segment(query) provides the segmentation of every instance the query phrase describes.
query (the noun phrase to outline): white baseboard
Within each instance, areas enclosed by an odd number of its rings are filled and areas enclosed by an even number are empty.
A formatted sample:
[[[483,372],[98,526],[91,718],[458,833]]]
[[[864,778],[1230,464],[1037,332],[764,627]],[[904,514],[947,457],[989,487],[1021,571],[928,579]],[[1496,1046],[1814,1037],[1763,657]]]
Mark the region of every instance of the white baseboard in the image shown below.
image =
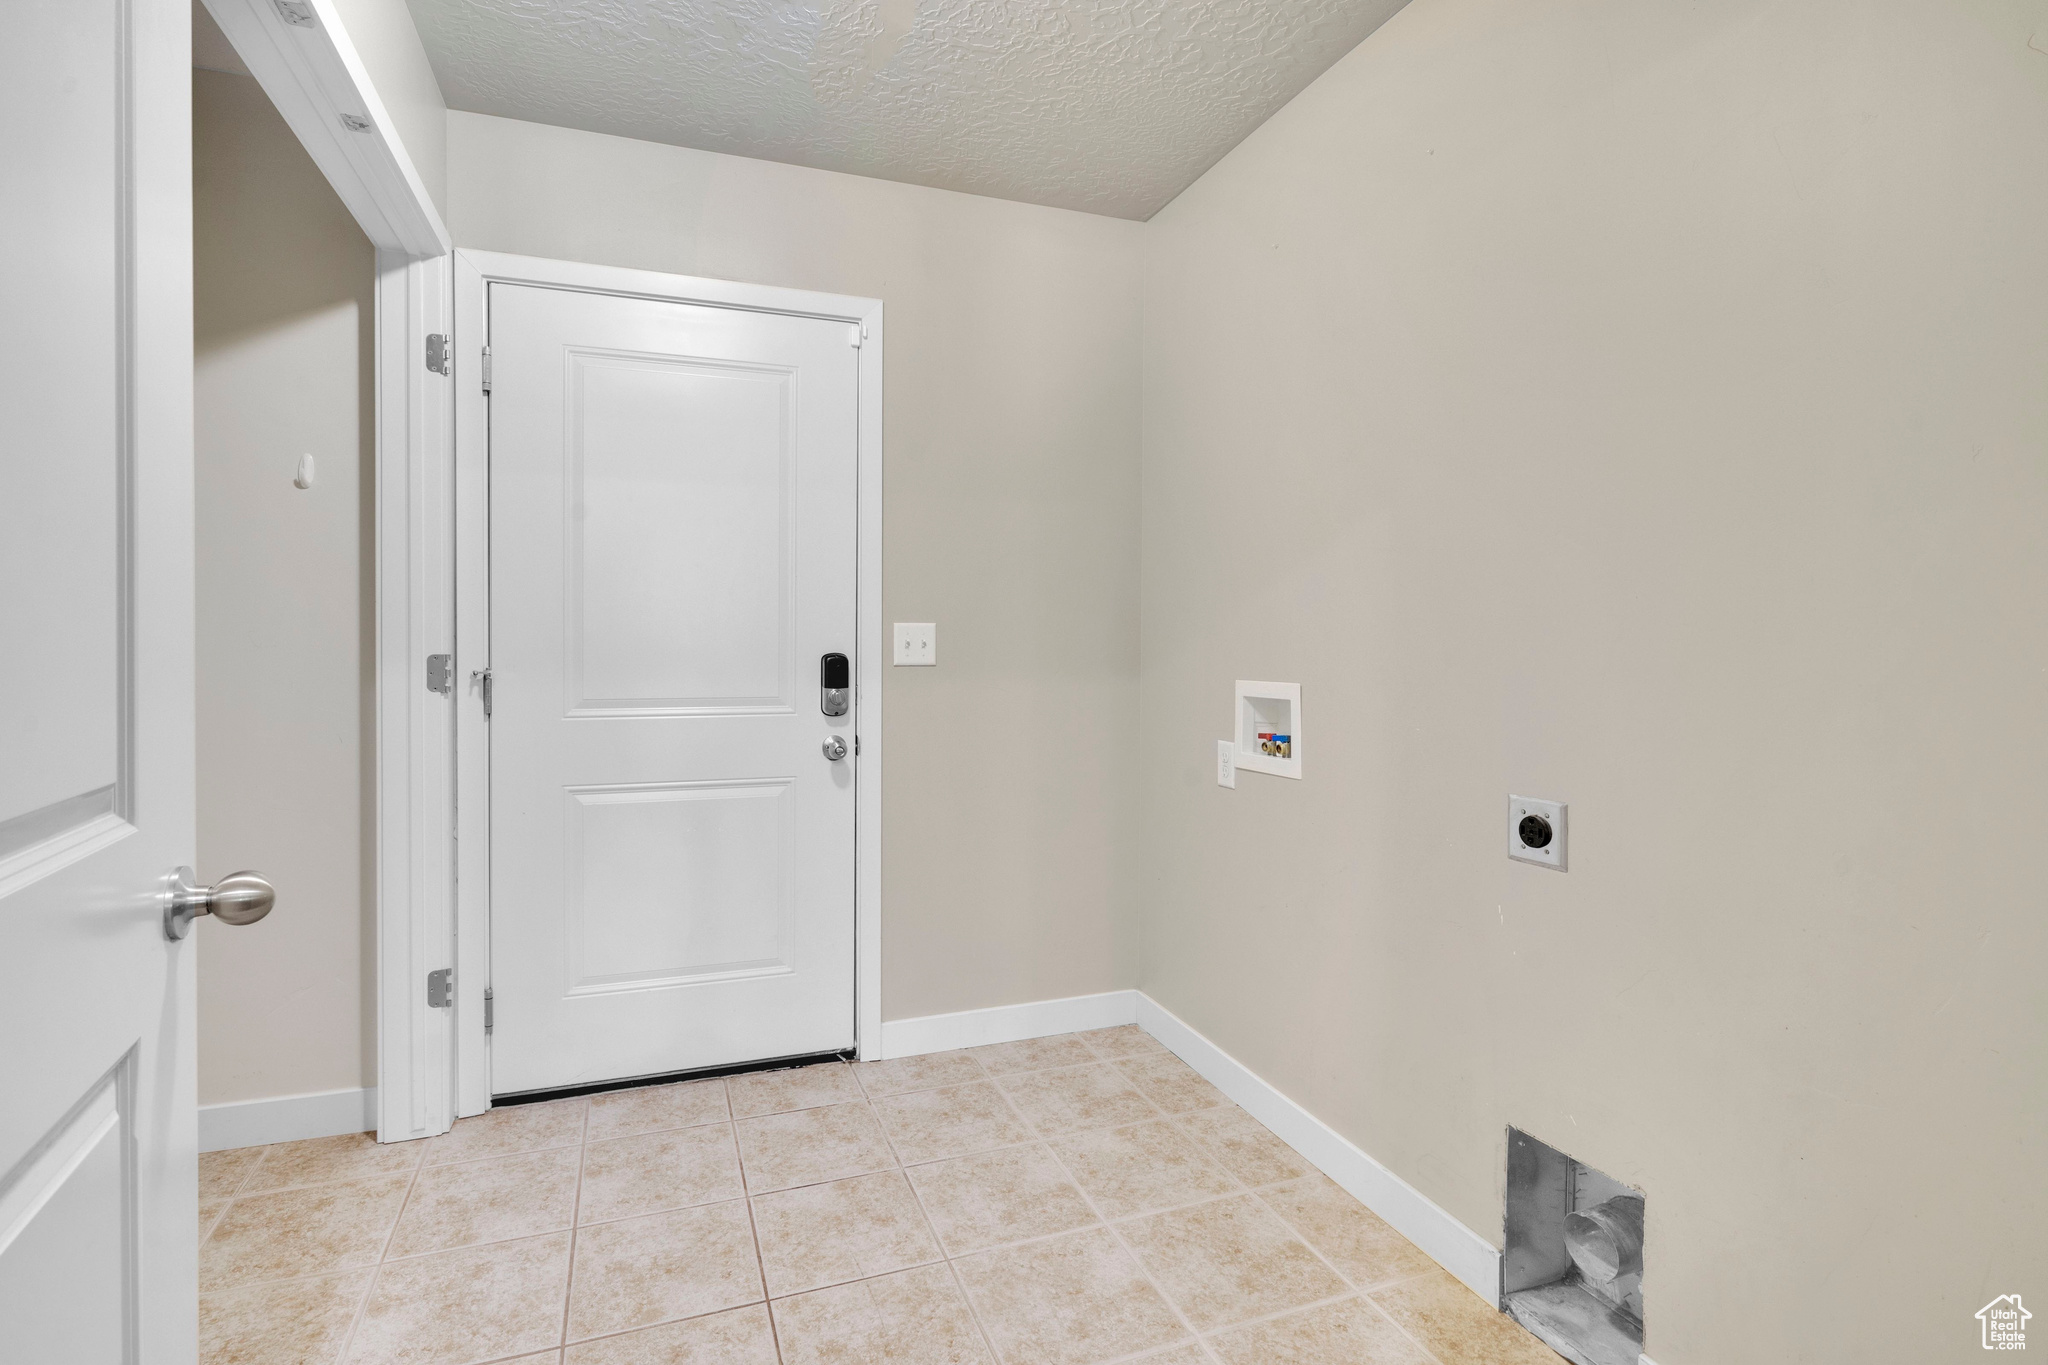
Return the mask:
[[[887,1021],[882,1024],[882,1059],[890,1059],[1129,1024],[1138,1021],[1138,991],[1121,991]]]
[[[1493,1245],[1154,1000],[1139,993],[1139,1024],[1201,1075],[1490,1304],[1500,1304],[1501,1253]]]
[[[377,1090],[369,1087],[200,1106],[198,1113],[199,1151],[214,1151],[370,1131],[377,1129]]]

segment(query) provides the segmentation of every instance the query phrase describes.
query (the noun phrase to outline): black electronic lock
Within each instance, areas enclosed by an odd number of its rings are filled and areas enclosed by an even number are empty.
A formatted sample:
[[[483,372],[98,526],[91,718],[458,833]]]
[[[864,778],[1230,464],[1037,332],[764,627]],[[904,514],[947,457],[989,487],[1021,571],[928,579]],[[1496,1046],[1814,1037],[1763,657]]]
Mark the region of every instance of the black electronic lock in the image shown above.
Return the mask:
[[[821,709],[824,715],[836,717],[846,715],[850,706],[850,669],[848,657],[842,653],[826,653],[821,658],[820,682],[821,686]]]

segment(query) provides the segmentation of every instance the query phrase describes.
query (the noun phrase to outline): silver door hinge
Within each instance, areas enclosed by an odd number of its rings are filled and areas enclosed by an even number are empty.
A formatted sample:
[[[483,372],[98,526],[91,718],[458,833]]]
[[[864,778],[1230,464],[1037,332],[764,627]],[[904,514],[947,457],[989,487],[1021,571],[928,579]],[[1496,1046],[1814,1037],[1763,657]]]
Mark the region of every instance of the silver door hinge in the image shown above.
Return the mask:
[[[481,362],[482,392],[489,393],[492,389],[492,353],[490,347],[486,346],[481,351]]]
[[[486,1034],[492,1033],[494,1026],[494,996],[492,987],[486,987],[483,994],[484,1006],[484,1030]]]
[[[471,675],[472,684],[478,687],[480,691],[484,714],[488,718],[492,715],[493,685],[492,671],[487,669],[473,671]]]
[[[858,735],[854,736],[854,753],[857,758],[860,754],[860,739]]]
[[[430,655],[427,660],[427,685],[430,691],[443,695],[452,695],[452,655],[443,653]]]
[[[450,1008],[453,1002],[453,968],[444,968],[429,973],[427,978],[428,1004],[432,1008]]]
[[[446,335],[437,333],[427,335],[425,343],[425,363],[428,370],[439,375],[446,376],[451,373],[451,362]]]

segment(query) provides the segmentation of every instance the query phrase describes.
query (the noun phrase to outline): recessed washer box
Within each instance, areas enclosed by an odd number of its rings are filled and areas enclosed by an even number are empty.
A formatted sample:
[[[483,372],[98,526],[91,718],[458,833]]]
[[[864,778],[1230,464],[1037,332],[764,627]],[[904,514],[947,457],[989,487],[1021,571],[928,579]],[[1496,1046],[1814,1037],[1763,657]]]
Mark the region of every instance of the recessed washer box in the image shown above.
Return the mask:
[[[1297,779],[1302,776],[1301,719],[1301,686],[1296,683],[1237,680],[1234,731],[1237,769]]]

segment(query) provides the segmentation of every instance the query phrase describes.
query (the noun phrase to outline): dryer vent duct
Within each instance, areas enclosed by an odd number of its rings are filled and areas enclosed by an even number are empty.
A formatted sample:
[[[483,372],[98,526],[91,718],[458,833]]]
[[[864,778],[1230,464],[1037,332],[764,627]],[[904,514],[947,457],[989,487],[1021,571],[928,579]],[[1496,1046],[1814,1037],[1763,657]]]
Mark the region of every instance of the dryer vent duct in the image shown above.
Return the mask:
[[[1503,1283],[1504,1309],[1558,1353],[1578,1365],[1637,1365],[1644,1345],[1642,1292],[1645,1200],[1639,1192],[1512,1127],[1508,1131],[1507,1186]]]

